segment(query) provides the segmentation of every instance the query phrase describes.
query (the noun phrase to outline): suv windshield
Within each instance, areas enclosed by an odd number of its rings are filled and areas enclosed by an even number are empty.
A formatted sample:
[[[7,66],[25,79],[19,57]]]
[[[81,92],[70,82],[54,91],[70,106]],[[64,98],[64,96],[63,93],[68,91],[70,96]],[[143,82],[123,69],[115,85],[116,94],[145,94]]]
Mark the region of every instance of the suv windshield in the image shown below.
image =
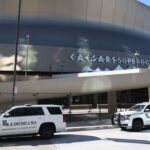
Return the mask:
[[[129,110],[130,111],[141,111],[144,107],[146,105],[136,105],[132,106]]]

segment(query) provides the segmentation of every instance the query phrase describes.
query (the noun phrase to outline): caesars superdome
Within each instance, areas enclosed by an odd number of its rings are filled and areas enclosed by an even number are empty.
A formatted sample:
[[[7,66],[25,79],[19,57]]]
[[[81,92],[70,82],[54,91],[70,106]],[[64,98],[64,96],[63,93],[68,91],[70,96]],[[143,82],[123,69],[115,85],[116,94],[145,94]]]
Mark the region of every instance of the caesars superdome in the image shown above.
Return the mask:
[[[150,61],[149,57],[150,51],[150,9],[148,6],[141,3],[136,0],[22,0],[21,7],[20,27],[18,60],[17,69],[19,71],[23,71],[27,69],[32,72],[42,72],[46,73],[51,72],[80,72],[102,70],[114,70],[117,68],[133,68],[137,65],[143,68],[148,68]],[[18,4],[19,0],[0,0],[0,71],[12,71],[14,63],[14,56],[16,36],[16,30],[18,11]],[[28,48],[28,53],[26,52]]]
[[[109,113],[115,112],[117,107],[123,103],[129,105],[139,102],[148,101],[150,94],[150,21],[150,7],[139,0],[0,0],[0,107],[6,109],[10,104],[15,105],[28,103],[45,104],[56,104],[63,105],[71,108],[72,104],[78,105],[85,104],[89,107],[91,102],[92,108],[101,107],[99,103],[106,104]]]

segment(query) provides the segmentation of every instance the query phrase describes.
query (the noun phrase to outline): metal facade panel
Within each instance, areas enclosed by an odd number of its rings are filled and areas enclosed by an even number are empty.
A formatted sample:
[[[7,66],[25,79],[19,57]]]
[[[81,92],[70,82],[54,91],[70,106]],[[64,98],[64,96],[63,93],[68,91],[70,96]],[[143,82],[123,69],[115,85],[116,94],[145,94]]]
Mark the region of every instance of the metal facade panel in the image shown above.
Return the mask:
[[[88,1],[87,15],[87,19],[91,19],[100,20],[101,11],[102,5],[102,0],[91,0],[93,1],[89,0]]]
[[[115,5],[115,0],[103,0],[103,4],[101,17],[101,21],[103,21],[107,22],[112,23],[113,15],[114,15]]]

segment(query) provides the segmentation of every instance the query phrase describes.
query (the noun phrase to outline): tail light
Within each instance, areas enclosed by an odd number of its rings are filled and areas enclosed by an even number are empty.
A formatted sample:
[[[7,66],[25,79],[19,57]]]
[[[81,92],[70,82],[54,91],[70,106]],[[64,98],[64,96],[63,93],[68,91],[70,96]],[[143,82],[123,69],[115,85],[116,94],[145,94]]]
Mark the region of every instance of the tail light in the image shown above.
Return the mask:
[[[63,122],[66,122],[66,115],[63,114]]]

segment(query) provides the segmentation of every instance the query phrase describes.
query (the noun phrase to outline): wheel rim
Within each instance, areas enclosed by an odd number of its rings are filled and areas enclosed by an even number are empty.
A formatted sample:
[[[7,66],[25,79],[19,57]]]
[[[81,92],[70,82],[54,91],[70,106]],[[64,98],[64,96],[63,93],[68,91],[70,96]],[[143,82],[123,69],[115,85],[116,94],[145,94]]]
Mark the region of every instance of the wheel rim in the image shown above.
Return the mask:
[[[141,130],[142,129],[142,125],[141,122],[137,121],[136,121],[134,123],[133,129],[134,127],[134,130]]]
[[[52,135],[52,131],[51,130],[47,128],[46,130],[45,128],[44,135],[46,137],[48,137]]]

